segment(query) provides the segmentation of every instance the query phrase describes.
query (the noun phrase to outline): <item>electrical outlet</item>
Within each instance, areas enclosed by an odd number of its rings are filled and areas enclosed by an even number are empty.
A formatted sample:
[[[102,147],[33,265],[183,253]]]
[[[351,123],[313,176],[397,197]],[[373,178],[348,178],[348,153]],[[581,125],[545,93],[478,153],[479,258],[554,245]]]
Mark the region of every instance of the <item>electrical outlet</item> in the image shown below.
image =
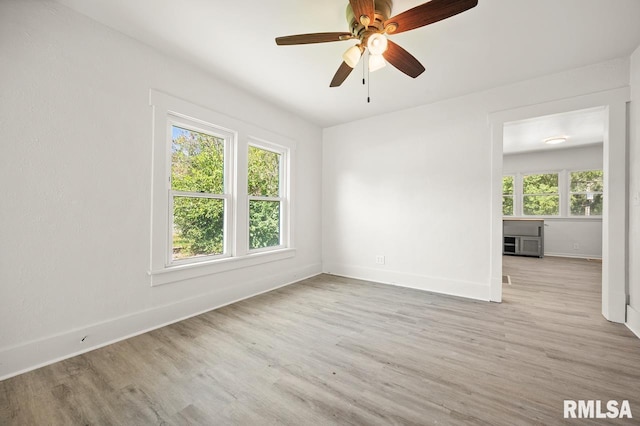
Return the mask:
[[[575,250],[579,250],[580,246],[579,248],[579,243],[575,242],[573,244],[573,249]]]
[[[376,264],[383,265],[385,264],[385,256],[383,255],[377,255],[375,259],[376,263]]]

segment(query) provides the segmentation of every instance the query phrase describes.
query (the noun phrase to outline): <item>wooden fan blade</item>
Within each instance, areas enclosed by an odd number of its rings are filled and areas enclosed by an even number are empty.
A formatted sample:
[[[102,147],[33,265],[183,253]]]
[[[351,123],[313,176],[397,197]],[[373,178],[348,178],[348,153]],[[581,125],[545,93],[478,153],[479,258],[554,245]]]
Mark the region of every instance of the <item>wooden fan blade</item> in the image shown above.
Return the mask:
[[[342,63],[335,74],[330,84],[330,87],[336,87],[340,86],[352,71],[353,70],[346,62],[342,62]]]
[[[315,33],[294,35],[279,37],[275,39],[277,45],[294,45],[318,43],[331,42],[346,40],[353,38],[353,34],[346,32],[325,32],[323,33]]]
[[[425,71],[424,67],[417,59],[404,49],[390,40],[388,40],[387,50],[383,53],[383,57],[392,65],[402,72],[411,77],[415,78]]]
[[[358,22],[361,22],[360,19],[363,16],[367,16],[372,24],[375,19],[375,7],[374,0],[349,0],[352,9],[355,17]]]
[[[395,34],[407,31],[437,22],[465,11],[476,6],[479,0],[433,0],[408,10],[388,19],[384,24],[385,28],[390,24],[395,24],[396,28],[394,31],[389,31],[390,34]]]

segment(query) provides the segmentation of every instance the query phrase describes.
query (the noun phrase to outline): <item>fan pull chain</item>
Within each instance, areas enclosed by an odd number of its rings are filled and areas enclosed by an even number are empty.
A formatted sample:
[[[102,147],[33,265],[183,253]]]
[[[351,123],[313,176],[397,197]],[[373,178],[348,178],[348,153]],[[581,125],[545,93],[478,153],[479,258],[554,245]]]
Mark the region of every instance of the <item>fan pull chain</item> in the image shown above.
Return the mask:
[[[367,80],[367,103],[370,103],[370,72],[368,66],[367,68],[367,75],[368,73]]]
[[[370,54],[371,53],[367,53],[367,57],[366,60],[363,60],[363,84],[365,84],[365,80],[364,75],[365,71],[365,67],[366,65],[367,81],[367,103],[370,103],[370,72],[368,64],[369,63],[368,58]]]

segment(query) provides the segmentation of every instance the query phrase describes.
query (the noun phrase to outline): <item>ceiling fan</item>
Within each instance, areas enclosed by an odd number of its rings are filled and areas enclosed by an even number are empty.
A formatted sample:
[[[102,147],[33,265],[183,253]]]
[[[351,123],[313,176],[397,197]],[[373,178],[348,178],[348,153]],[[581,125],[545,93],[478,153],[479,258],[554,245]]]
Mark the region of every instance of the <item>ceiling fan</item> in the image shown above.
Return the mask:
[[[476,6],[479,0],[433,0],[391,17],[392,0],[350,0],[347,9],[347,16],[350,32],[330,32],[303,34],[279,37],[275,39],[277,45],[294,45],[352,40],[358,40],[358,44],[349,48],[343,55],[344,60],[333,77],[329,87],[336,87],[341,85],[358,63],[365,50],[369,50],[369,71],[374,71],[384,66],[386,60],[399,70],[412,78],[419,76],[426,69],[417,59],[397,44],[387,39],[386,35],[396,34],[431,24],[458,14]]]

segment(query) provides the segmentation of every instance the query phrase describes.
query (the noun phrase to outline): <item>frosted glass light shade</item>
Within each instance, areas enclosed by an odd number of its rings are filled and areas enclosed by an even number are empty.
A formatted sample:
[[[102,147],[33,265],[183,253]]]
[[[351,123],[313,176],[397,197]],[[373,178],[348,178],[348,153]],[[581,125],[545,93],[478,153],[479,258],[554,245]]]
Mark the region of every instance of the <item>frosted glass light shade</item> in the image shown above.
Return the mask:
[[[375,33],[370,36],[367,42],[367,47],[370,53],[374,55],[380,55],[384,53],[387,49],[387,39],[383,34]]]
[[[362,53],[358,45],[350,47],[342,56],[345,63],[352,68],[355,68],[359,61]]]
[[[565,137],[554,137],[556,138],[551,138],[547,139],[544,141],[546,144],[553,145],[562,143],[566,142],[567,138]]]
[[[386,66],[386,62],[383,56],[382,55],[370,54],[369,57],[369,72],[373,72],[382,68]]]

